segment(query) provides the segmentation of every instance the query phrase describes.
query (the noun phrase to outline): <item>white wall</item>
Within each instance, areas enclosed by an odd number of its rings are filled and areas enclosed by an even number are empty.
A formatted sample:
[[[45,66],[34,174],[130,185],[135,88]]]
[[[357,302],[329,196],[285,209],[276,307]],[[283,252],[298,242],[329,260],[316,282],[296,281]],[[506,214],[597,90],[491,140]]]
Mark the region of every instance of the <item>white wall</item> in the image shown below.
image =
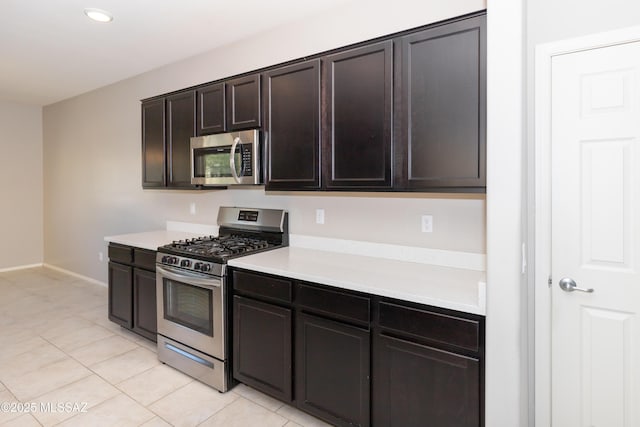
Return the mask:
[[[488,0],[488,11],[487,128],[487,305],[486,330],[486,426],[527,426],[527,396],[528,386],[526,372],[527,343],[526,300],[523,291],[524,278],[521,274],[522,214],[522,205],[525,198],[522,162],[525,143],[523,130],[525,113],[524,46],[524,0]]]
[[[2,241],[0,248],[0,270],[15,267],[42,263],[43,255],[43,212],[42,151],[42,108],[0,101],[0,234]]]
[[[622,0],[610,0],[606,1],[592,0],[538,0],[527,2],[527,30],[528,44],[530,48],[536,44],[632,26],[637,26],[640,21],[640,3],[636,1]]]

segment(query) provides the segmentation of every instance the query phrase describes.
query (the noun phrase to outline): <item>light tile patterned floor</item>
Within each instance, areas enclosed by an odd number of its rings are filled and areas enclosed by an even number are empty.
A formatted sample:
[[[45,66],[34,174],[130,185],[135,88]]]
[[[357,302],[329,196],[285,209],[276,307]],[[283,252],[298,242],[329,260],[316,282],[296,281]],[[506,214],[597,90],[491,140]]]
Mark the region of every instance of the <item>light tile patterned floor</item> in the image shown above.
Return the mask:
[[[46,268],[29,269],[0,273],[0,426],[151,426],[298,427],[327,426],[327,424],[244,385],[237,386],[229,392],[222,394],[157,361],[155,344],[110,322],[107,317],[107,288]]]

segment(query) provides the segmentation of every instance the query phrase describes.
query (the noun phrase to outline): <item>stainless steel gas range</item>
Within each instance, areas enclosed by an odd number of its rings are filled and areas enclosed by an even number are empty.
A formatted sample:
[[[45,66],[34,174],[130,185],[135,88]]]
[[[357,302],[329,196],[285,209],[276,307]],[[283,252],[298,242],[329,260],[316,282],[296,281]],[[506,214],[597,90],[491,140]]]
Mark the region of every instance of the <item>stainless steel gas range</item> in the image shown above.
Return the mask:
[[[158,330],[157,342],[159,360],[223,392],[231,386],[231,371],[229,354],[230,342],[230,323],[227,317],[228,295],[227,263],[228,259],[282,247],[288,245],[288,215],[284,210],[221,207],[218,214],[219,237],[208,236],[176,242],[158,248],[156,267]]]

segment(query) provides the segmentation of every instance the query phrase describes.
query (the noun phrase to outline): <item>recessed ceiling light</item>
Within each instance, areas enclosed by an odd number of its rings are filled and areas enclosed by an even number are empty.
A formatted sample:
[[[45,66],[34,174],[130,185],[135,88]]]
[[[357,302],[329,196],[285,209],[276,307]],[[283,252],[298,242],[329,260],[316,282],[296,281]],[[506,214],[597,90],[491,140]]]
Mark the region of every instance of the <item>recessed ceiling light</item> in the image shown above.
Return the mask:
[[[100,22],[110,22],[113,20],[113,16],[108,12],[100,9],[94,8],[85,8],[84,11],[85,15],[91,19]]]

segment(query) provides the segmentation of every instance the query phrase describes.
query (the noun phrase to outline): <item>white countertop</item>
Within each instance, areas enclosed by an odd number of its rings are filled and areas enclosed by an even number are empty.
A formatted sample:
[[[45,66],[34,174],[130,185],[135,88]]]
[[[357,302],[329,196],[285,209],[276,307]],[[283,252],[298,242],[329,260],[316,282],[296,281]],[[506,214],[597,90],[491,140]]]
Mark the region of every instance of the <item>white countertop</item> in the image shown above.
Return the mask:
[[[175,240],[180,240],[188,238],[198,237],[200,235],[187,232],[163,230],[156,230],[158,231],[153,231],[137,233],[132,233],[105,237],[104,240],[112,243],[116,243],[151,250],[156,250],[160,246],[170,243]]]
[[[218,227],[213,225],[184,223],[172,221],[167,221],[167,229],[136,233],[131,233],[104,237],[104,241],[121,244],[151,250],[155,250],[160,246],[179,240],[190,238],[200,237],[204,235],[217,235],[218,231]]]
[[[483,255],[436,251],[421,248],[399,247],[359,242],[312,238],[292,235],[292,246],[245,256],[229,260],[228,264],[234,267],[393,298],[476,314],[485,315],[486,288]],[[166,230],[124,234],[104,237],[104,241],[152,250],[176,240],[217,234],[217,226],[182,223],[168,221]],[[442,265],[415,261],[425,259],[434,260]],[[326,249],[330,247],[341,248],[341,253]]]
[[[480,271],[448,267],[367,256],[355,255],[296,247],[288,247],[241,257],[229,260],[228,264],[234,267],[347,289],[476,314],[485,315],[485,273]]]

